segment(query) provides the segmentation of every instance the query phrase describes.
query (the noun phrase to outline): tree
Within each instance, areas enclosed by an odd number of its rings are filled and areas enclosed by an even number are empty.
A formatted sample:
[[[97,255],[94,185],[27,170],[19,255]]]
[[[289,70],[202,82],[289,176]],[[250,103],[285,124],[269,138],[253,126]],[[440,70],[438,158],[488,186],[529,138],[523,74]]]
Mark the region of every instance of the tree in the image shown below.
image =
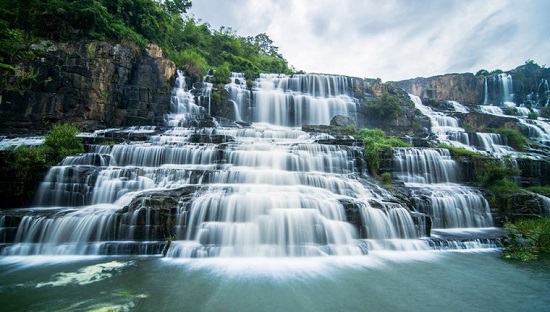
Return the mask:
[[[388,92],[384,92],[373,101],[368,103],[367,108],[367,112],[377,117],[385,119],[386,118],[390,119],[397,117],[398,113],[400,112],[401,108],[398,97],[394,95],[390,95]]]
[[[185,14],[190,7],[191,9],[192,3],[191,1],[179,0],[165,0],[163,4],[166,11],[171,14]]]

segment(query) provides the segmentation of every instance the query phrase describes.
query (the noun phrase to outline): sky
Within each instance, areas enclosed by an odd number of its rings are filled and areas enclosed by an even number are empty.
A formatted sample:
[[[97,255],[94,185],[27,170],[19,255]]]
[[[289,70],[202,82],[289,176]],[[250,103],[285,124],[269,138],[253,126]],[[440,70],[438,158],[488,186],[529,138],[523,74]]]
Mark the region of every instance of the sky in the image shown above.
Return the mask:
[[[481,69],[491,70],[500,69],[506,71],[532,60],[538,64],[550,66],[550,0],[287,0],[193,0],[190,15],[217,30],[222,26],[231,28],[240,36],[254,36],[261,33],[268,35],[291,66],[309,73],[324,73],[372,78],[380,78],[385,82],[452,73],[476,72]]]

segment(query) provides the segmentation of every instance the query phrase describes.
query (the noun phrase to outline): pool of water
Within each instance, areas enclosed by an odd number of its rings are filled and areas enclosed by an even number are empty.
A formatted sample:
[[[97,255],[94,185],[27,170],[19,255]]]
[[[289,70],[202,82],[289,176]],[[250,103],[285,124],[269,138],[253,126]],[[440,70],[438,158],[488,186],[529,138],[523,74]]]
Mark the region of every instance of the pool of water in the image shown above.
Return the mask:
[[[404,252],[371,252],[368,256],[354,257],[296,258],[267,259],[263,258],[173,259],[153,257],[0,257],[0,306],[2,311],[547,311],[550,304],[550,257],[546,256],[537,261],[527,263],[503,260],[497,250],[480,252],[438,251]]]

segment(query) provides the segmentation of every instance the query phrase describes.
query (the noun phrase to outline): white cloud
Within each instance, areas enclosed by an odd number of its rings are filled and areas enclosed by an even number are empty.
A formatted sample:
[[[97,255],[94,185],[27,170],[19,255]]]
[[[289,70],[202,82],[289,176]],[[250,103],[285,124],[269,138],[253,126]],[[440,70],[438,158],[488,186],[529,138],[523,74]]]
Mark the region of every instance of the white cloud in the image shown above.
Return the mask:
[[[362,77],[379,77],[385,80],[397,80],[423,76],[430,76],[453,72],[474,72],[480,69],[511,69],[531,59],[540,64],[550,64],[550,20],[546,17],[550,9],[550,1],[540,0],[508,0],[488,1],[466,0],[424,0],[418,1],[396,0],[369,0],[365,1],[345,0],[318,0],[314,1],[298,0],[267,1],[241,0],[235,1],[201,0],[193,2],[192,13],[217,29],[221,26],[232,27],[239,35],[246,36],[267,33],[283,55],[294,67],[310,72],[334,73]]]

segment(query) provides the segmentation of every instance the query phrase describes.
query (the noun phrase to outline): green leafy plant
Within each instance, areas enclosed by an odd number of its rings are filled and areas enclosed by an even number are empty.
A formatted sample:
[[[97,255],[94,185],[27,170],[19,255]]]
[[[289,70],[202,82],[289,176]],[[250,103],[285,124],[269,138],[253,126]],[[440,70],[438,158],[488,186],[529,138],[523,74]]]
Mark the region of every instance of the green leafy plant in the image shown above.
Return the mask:
[[[491,190],[496,193],[503,193],[520,190],[520,188],[513,178],[521,173],[519,169],[501,160],[491,160],[486,162],[485,162],[483,167],[477,170],[477,179],[484,188]]]
[[[546,185],[542,186],[535,186],[527,187],[526,190],[539,194],[549,197],[550,197],[550,185]]]
[[[478,152],[469,150],[465,148],[452,146],[445,144],[439,144],[437,147],[439,148],[448,149],[451,154],[452,157],[456,159],[456,158],[467,157],[473,157],[475,158],[480,157],[484,157],[484,155]]]
[[[364,140],[364,157],[367,163],[370,173],[375,176],[378,176],[378,172],[381,164],[381,155],[385,154],[388,156],[393,156],[393,147],[411,147],[410,144],[396,137],[387,137],[383,130],[379,129],[369,129],[363,128],[356,135],[356,137]]]
[[[373,101],[369,102],[366,107],[368,114],[375,116],[379,118],[389,118],[387,119],[396,118],[401,109],[399,102],[399,98],[395,95],[391,95],[387,92],[383,92],[382,94]]]
[[[76,126],[67,124],[61,124],[59,125],[55,125],[49,132],[45,139],[44,146],[52,153],[58,157],[63,158],[67,156],[76,154],[84,152],[84,147],[81,141],[76,135],[80,132]]]
[[[527,118],[531,120],[537,120],[539,116],[536,112],[532,111],[528,113]]]
[[[508,128],[499,128],[492,130],[496,133],[503,135],[507,138],[507,144],[518,151],[524,151],[526,146],[528,142],[528,140],[519,130]]]
[[[527,261],[537,259],[538,253],[543,252],[547,253],[550,252],[550,218],[541,218],[537,219],[528,219],[520,220],[514,223],[507,222],[503,227],[508,230],[508,238],[503,253],[503,257],[507,259],[513,259]]]

